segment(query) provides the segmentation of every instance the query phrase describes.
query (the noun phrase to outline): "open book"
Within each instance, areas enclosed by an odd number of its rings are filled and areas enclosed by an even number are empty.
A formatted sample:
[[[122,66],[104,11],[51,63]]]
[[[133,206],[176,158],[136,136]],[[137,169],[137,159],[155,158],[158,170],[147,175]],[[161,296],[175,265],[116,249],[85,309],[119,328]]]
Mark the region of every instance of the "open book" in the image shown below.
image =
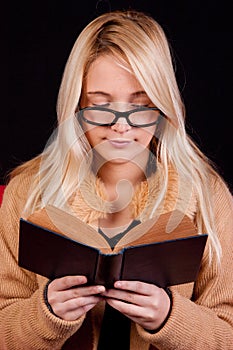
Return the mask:
[[[195,281],[200,267],[201,261],[207,238],[207,234],[199,234],[191,219],[177,211],[168,213],[139,224],[126,233],[120,240],[113,249],[109,245],[102,235],[92,227],[83,222],[76,217],[62,210],[52,206],[47,206],[26,219],[20,218],[20,232],[18,258],[18,263],[21,267],[51,279],[69,275],[85,275],[88,279],[88,284],[102,284],[110,288],[116,280],[137,280],[158,285],[164,288],[168,286]]]

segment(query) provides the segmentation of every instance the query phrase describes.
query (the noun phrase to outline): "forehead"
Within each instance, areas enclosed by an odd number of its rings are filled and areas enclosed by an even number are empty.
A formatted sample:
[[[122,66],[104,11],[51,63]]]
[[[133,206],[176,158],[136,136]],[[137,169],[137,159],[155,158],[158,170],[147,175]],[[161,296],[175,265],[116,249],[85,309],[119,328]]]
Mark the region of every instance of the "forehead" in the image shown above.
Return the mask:
[[[138,90],[142,91],[143,90],[140,84],[133,73],[131,67],[125,61],[121,61],[113,56],[108,55],[99,57],[91,64],[84,82],[84,87],[86,92],[91,91],[105,91],[110,93],[114,93],[120,89],[124,88],[124,91],[133,92]]]

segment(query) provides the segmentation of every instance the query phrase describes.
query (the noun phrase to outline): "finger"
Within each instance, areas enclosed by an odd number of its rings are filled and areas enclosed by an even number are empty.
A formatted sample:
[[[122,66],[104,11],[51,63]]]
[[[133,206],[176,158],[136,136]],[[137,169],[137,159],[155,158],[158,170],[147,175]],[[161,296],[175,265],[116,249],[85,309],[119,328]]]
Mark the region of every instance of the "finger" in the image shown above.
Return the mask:
[[[157,290],[155,289],[160,289],[160,288],[152,284],[145,283],[140,281],[116,281],[114,285],[114,287],[118,289],[131,291],[138,294],[145,295],[146,297],[146,295],[150,296],[152,294]]]
[[[98,286],[78,287],[69,289],[65,291],[60,292],[60,295],[62,292],[62,301],[64,302],[68,300],[73,299],[84,297],[101,294],[102,293],[105,291],[105,288],[106,287],[97,285]]]
[[[68,300],[65,302],[60,302],[54,303],[53,308],[54,313],[61,315],[72,312],[76,310],[84,308],[88,305],[93,304],[95,304],[102,300],[102,297],[98,296],[88,296],[90,297],[85,297],[72,299]]]
[[[100,295],[102,295],[105,297],[107,302],[110,299],[112,299],[124,302],[125,303],[139,305],[146,305],[150,302],[146,299],[149,299],[149,297],[144,295],[133,293],[135,292],[129,292],[124,290],[120,290],[114,289],[113,290],[109,290]]]
[[[57,291],[61,291],[66,290],[75,286],[82,285],[86,283],[87,283],[87,278],[84,276],[67,276],[53,280],[49,285],[49,288]]]
[[[98,286],[90,286],[82,287],[84,286],[73,287],[69,289],[63,290],[56,290],[49,285],[48,288],[48,295],[47,293],[48,300],[51,305],[53,305],[57,303],[65,302],[69,300],[93,295],[97,295],[105,291],[105,287],[97,285]]]
[[[71,321],[76,320],[83,315],[93,308],[98,302],[99,301],[97,297],[96,299],[92,304],[91,302],[80,307],[69,310],[64,309],[58,310],[60,309],[56,309],[56,311],[53,310],[55,314],[64,320]]]
[[[115,299],[106,299],[106,302],[111,306],[116,309],[120,312],[124,314],[126,316],[132,319],[132,317],[138,318],[142,313],[142,307],[138,305],[127,303],[121,300]]]
[[[149,307],[142,307],[138,305],[125,303],[119,300],[113,299],[109,299],[108,298],[107,303],[130,319],[134,322],[139,324],[143,327],[145,328],[152,329],[156,328],[158,325],[158,315],[153,308]],[[151,323],[153,323],[152,327]]]

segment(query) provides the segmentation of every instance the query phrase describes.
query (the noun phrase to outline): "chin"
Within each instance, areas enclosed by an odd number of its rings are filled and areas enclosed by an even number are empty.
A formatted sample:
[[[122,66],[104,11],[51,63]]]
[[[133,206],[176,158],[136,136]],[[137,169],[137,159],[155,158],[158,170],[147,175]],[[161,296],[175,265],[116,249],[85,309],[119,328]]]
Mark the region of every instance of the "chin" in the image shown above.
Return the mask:
[[[112,159],[106,160],[106,162],[112,164],[110,163],[115,164],[124,164],[131,163],[132,161],[132,159],[118,158],[114,158],[116,159]]]

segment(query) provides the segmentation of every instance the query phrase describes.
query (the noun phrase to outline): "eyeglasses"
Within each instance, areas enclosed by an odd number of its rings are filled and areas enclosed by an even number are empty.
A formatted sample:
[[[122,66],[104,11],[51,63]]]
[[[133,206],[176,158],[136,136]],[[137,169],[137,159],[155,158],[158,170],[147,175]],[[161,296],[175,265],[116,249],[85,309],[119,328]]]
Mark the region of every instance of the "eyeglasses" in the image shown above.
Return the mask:
[[[110,109],[103,107],[98,106],[96,107],[88,107],[78,110],[78,118],[82,119],[86,123],[98,126],[111,126],[117,123],[120,118],[125,118],[128,124],[133,127],[142,127],[140,128],[149,127],[158,124],[162,118],[163,114],[158,108],[154,107],[149,108],[147,107],[141,107],[137,108],[127,111],[122,112]]]

